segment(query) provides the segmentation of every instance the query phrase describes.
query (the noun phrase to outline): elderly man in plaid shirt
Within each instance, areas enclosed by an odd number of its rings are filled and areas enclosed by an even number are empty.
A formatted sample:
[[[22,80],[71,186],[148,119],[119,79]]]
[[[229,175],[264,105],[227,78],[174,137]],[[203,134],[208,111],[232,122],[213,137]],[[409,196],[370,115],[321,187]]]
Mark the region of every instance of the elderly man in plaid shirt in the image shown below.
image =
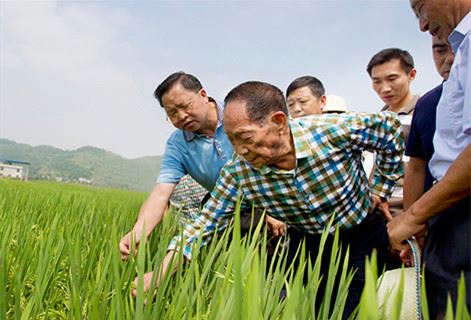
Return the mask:
[[[386,251],[387,239],[384,219],[375,209],[390,196],[396,181],[402,174],[403,140],[399,121],[396,115],[386,112],[373,114],[351,113],[340,115],[322,115],[288,120],[288,110],[281,90],[271,84],[251,81],[237,86],[226,97],[224,114],[225,130],[236,152],[233,158],[225,165],[208,201],[196,223],[185,226],[182,240],[178,236],[170,245],[168,254],[164,262],[164,270],[174,250],[178,249],[183,240],[183,254],[191,260],[191,247],[201,233],[204,246],[213,235],[215,229],[224,229],[232,218],[236,204],[235,199],[242,198],[242,208],[252,207],[265,208],[267,214],[281,220],[304,236],[315,256],[318,241],[332,216],[335,216],[330,232],[338,228],[342,245],[350,245],[350,265],[356,269],[345,312],[347,316],[358,303],[363,285],[364,265],[365,257],[375,248],[382,252]],[[376,168],[370,187],[362,165],[361,153],[365,150],[376,152]]]

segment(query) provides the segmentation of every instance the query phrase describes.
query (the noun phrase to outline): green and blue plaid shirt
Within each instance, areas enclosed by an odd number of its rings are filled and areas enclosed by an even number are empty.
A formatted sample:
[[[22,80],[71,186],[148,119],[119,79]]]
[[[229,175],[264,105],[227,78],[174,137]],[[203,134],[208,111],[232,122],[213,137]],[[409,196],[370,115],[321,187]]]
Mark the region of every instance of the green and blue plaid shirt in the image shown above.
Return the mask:
[[[227,226],[233,216],[237,199],[242,198],[242,209],[253,206],[259,209],[266,209],[267,214],[305,233],[318,234],[322,232],[334,214],[335,218],[331,232],[337,228],[347,229],[359,224],[371,210],[371,192],[386,198],[390,196],[396,180],[402,176],[403,172],[401,159],[403,152],[403,141],[400,122],[395,114],[386,112],[372,114],[358,113],[312,116],[290,120],[289,124],[295,147],[297,162],[295,170],[286,171],[266,166],[256,170],[240,156],[235,155],[224,167],[207,203],[196,221],[186,226],[183,232],[183,252],[186,257],[191,259],[191,247],[201,233],[204,246],[209,241],[215,229],[222,230]],[[370,188],[362,164],[361,154],[365,149],[376,153],[376,169]],[[181,238],[177,237],[172,240],[169,249],[178,249]]]

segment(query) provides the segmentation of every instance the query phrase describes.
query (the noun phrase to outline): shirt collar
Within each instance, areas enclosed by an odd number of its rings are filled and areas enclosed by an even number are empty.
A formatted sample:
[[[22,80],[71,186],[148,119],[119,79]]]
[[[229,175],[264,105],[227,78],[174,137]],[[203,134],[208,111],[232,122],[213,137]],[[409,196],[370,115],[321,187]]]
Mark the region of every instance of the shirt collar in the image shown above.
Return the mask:
[[[412,113],[416,105],[417,101],[420,97],[419,95],[413,95],[413,98],[399,110],[400,111],[396,113],[399,115],[406,115]],[[390,106],[389,105],[385,105],[381,110],[382,111],[389,111]]]
[[[319,152],[319,148],[317,145],[312,143],[312,135],[310,123],[308,125],[305,121],[309,122],[309,118],[305,119],[301,118],[289,120],[290,129],[295,149],[296,159],[300,159],[312,156]],[[315,117],[318,125],[326,115],[320,115]],[[338,114],[334,116],[339,116]],[[303,127],[306,126],[306,128]]]
[[[289,123],[291,135],[292,136],[295,149],[295,154],[297,160],[309,157],[319,153],[320,149],[318,145],[311,142],[309,137],[312,137],[312,133],[310,129],[312,123],[311,121],[315,119],[318,124],[322,123],[324,118],[328,121],[329,116],[339,117],[341,115],[315,115],[317,116],[304,117],[292,119],[289,119]],[[259,174],[266,175],[272,171],[277,172],[286,173],[286,171],[271,167],[265,166],[259,169],[253,168],[261,173]]]
[[[218,118],[217,125],[216,129],[220,127],[223,123],[223,110],[224,112],[223,104],[217,101],[211,97],[208,97],[209,101],[215,103],[217,107],[217,112]],[[201,135],[195,133],[190,131],[182,130],[186,141],[190,141],[194,139],[196,137]]]
[[[341,114],[329,114],[315,115],[289,119],[290,130],[294,145],[296,158],[297,160],[313,156],[321,153],[321,149],[318,143],[313,142],[315,140],[313,129],[313,122],[317,126],[322,126],[326,124],[337,124],[342,119],[349,116],[349,112]],[[290,173],[287,171],[278,169],[273,167],[265,166],[259,169],[252,167],[250,163],[241,156],[237,155],[238,158],[249,166],[263,175],[270,173],[271,171],[285,173]]]
[[[471,12],[469,12],[459,23],[456,27],[452,32],[448,38],[450,44],[455,54],[467,34],[470,32],[471,28]]]

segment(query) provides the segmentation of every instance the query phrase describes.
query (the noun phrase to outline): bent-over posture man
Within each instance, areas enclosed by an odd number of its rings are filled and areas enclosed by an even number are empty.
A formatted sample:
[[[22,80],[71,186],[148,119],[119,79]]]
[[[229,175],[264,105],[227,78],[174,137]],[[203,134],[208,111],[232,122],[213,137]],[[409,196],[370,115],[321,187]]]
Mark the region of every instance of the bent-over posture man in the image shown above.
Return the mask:
[[[358,303],[364,283],[364,268],[365,258],[376,247],[381,254],[387,244],[385,223],[381,215],[373,211],[376,206],[390,195],[395,182],[402,174],[401,159],[403,151],[400,123],[393,113],[326,115],[288,120],[288,110],[281,90],[272,85],[261,82],[246,82],[233,89],[226,97],[224,114],[225,130],[237,154],[224,167],[214,189],[197,222],[186,226],[182,239],[177,238],[170,244],[168,253],[163,262],[163,270],[166,270],[174,251],[181,247],[179,242],[183,240],[183,254],[191,260],[191,248],[201,232],[204,245],[209,241],[215,228],[222,229],[226,227],[233,215],[237,197],[242,197],[242,208],[261,207],[266,209],[268,214],[283,221],[317,242],[332,216],[336,216],[330,233],[339,228],[342,244],[350,246],[350,264],[356,271],[349,295],[345,315],[349,315]],[[368,187],[368,180],[362,168],[361,152],[366,149],[377,152],[377,168],[373,176],[372,193]]]

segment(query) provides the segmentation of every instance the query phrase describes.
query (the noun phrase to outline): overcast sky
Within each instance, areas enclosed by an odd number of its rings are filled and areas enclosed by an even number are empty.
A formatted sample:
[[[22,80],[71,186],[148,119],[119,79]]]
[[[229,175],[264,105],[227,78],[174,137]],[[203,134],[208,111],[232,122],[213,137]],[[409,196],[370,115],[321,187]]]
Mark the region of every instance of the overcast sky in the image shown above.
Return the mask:
[[[304,75],[314,75],[323,81],[328,94],[336,94],[345,97],[351,110],[376,112],[383,104],[373,91],[365,67],[372,55],[383,48],[396,47],[408,50],[414,57],[418,73],[412,88],[415,93],[424,93],[439,83],[440,79],[433,66],[430,35],[420,32],[408,0],[284,1],[253,2],[249,1],[13,1],[0,0],[0,137],[34,145],[46,144],[65,149],[74,149],[87,145],[103,148],[129,158],[163,154],[166,140],[174,129],[165,119],[164,113],[153,96],[154,87],[170,73],[181,70],[194,74],[201,80],[209,95],[221,100],[234,85],[249,80],[262,80],[279,86],[283,91],[294,78]]]

